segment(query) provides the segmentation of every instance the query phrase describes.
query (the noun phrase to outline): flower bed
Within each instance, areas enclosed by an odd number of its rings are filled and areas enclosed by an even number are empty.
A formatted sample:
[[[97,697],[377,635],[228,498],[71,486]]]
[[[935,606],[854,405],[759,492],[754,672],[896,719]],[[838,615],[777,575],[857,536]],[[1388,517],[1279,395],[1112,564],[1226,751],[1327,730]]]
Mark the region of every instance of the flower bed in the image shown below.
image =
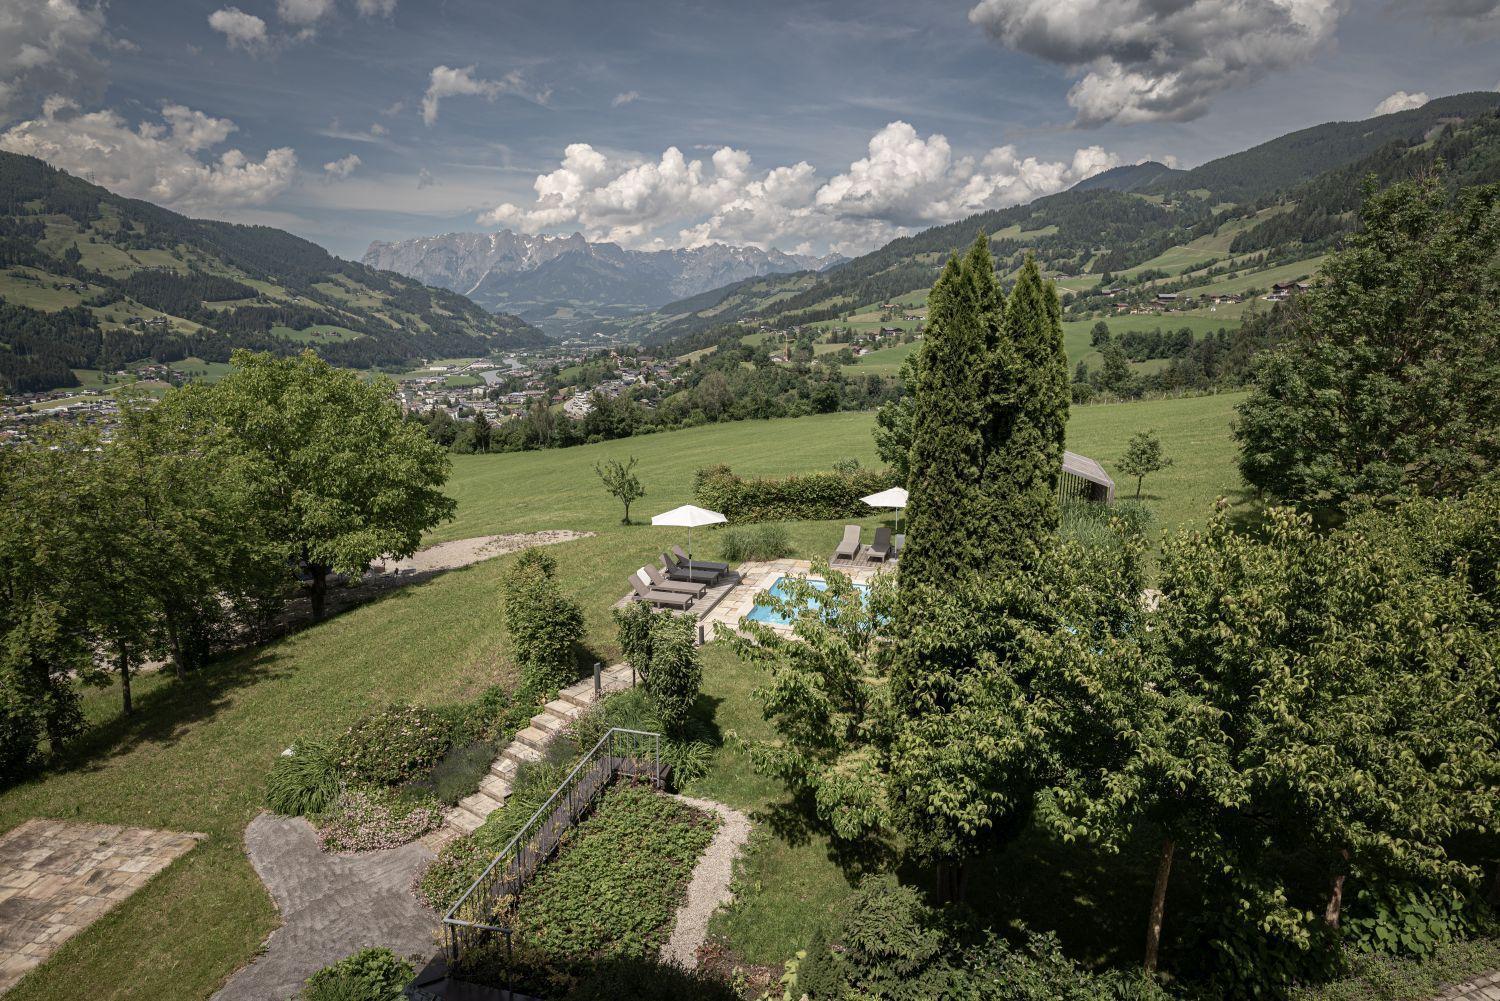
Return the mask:
[[[600,960],[655,957],[668,938],[698,858],[710,843],[719,822],[715,815],[693,808],[644,785],[621,782],[608,790],[591,816],[570,832],[555,858],[543,865],[533,882],[522,892],[516,913],[516,953],[525,967],[516,971],[516,984],[543,991],[564,989]],[[465,978],[480,983],[505,983],[504,952],[483,950],[466,959]]]

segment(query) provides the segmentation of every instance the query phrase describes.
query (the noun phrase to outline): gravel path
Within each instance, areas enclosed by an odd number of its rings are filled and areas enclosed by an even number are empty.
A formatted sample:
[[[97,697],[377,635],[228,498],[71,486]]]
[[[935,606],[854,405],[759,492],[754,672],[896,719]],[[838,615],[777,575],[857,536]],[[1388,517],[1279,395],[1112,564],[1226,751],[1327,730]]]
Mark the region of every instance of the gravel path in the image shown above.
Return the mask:
[[[593,532],[577,532],[562,530],[553,530],[519,534],[482,536],[440,543],[418,551],[410,557],[400,560],[378,561],[376,566],[382,568],[385,574],[392,574],[398,577],[457,569],[479,562],[532,547],[555,544],[592,536]],[[371,574],[365,579],[367,583],[379,574]]]
[[[673,932],[661,955],[662,960],[691,970],[697,967],[697,951],[706,939],[709,920],[718,908],[732,899],[731,884],[734,862],[749,837],[752,824],[744,814],[721,803],[678,795],[673,798],[692,806],[717,813],[723,822],[694,869],[685,901],[677,913]]]
[[[265,953],[233,975],[214,1001],[266,1001],[296,996],[306,978],[324,966],[367,946],[385,946],[420,963],[434,951],[440,918],[419,903],[409,887],[416,873],[434,856],[419,842],[390,850],[344,855],[323,853],[314,829],[306,820],[262,813],[247,826],[244,843],[250,860],[275,900],[284,925],[271,935]]]

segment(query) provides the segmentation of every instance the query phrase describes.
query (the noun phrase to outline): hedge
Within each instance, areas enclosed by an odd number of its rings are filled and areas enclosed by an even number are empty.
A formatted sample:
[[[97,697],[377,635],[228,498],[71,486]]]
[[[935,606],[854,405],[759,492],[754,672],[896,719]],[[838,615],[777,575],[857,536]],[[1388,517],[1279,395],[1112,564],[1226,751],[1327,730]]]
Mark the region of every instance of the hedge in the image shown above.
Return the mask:
[[[722,513],[732,522],[828,520],[869,516],[873,510],[861,501],[861,497],[898,485],[895,473],[887,469],[878,470],[860,469],[820,472],[776,478],[746,478],[736,475],[728,465],[718,465],[698,469],[695,480],[695,500],[699,505]]]

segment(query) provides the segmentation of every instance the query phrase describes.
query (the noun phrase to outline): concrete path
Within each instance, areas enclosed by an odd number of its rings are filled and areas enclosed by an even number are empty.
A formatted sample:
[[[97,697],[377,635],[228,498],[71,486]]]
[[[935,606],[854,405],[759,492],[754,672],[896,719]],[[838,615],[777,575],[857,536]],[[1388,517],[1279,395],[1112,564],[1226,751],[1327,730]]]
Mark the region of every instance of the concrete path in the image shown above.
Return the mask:
[[[673,933],[662,950],[661,960],[694,970],[697,965],[697,951],[706,939],[709,920],[718,908],[732,899],[731,886],[734,862],[749,837],[751,824],[746,816],[722,803],[678,795],[673,798],[692,806],[717,813],[721,819],[720,827],[695,866],[684,903],[677,912]]]
[[[219,1001],[263,1001],[295,997],[306,978],[324,966],[365,947],[382,946],[421,962],[436,946],[439,917],[421,905],[409,888],[414,878],[433,855],[420,841],[391,850],[345,855],[326,854],[320,848],[314,828],[306,820],[263,813],[246,826],[245,841],[247,854],[280,910],[284,926],[272,934],[265,953],[232,976],[225,987],[214,996]]]

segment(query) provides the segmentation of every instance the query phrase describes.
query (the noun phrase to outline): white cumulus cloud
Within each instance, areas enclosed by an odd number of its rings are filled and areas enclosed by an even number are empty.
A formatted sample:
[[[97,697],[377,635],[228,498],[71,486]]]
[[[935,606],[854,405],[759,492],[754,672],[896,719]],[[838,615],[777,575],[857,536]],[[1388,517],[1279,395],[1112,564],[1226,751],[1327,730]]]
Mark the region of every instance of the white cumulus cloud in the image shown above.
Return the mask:
[[[1219,92],[1254,82],[1266,74],[1304,61],[1331,38],[1347,0],[980,0],[969,12],[969,19],[1006,47],[1064,66],[1077,78],[1067,97],[1081,126],[1188,120],[1203,115]]]
[[[133,128],[118,113],[108,110],[81,113],[74,101],[49,97],[40,117],[20,123],[0,134],[0,149],[35,156],[122,194],[143,198],[183,211],[215,212],[234,207],[263,204],[289,188],[296,178],[297,160],[292,148],[269,149],[260,160],[252,159],[238,149],[227,149],[215,159],[200,158],[201,151],[221,144],[237,128],[231,121],[212,117],[179,105],[169,104],[162,108],[160,121],[146,121]]]
[[[332,14],[334,7],[333,0],[277,0],[276,8],[278,17],[287,24],[299,26],[310,26]]]
[[[269,44],[266,22],[260,17],[245,12],[236,7],[231,6],[216,10],[207,18],[211,29],[224,35],[228,46],[232,48],[239,48],[252,53],[264,50]]]
[[[1429,102],[1430,98],[1426,92],[1409,93],[1403,90],[1398,90],[1377,104],[1373,110],[1372,115],[1379,116],[1422,107]]]
[[[656,159],[608,155],[583,142],[568,145],[559,168],[534,179],[535,201],[528,206],[504,203],[480,216],[480,222],[533,232],[576,227],[591,237],[638,247],[695,246],[716,242],[783,247],[822,246],[846,252],[859,252],[916,229],[1023,202],[1058,191],[1120,162],[1097,145],[1078,150],[1067,160],[1050,161],[1020,154],[1014,146],[999,146],[977,155],[956,155],[940,133],[923,137],[909,124],[897,121],[885,126],[870,139],[865,156],[825,180],[807,161],[763,170],[753,166],[749,152],[721,147],[705,162],[671,146]]]
[[[349,177],[362,163],[361,158],[356,154],[351,153],[339,159],[332,161],[323,164],[323,170],[330,179],[341,179]]]
[[[456,68],[440,65],[431,70],[428,87],[422,100],[422,118],[428,126],[436,123],[441,99],[456,96],[482,96],[491,101],[503,94],[518,96],[539,104],[545,104],[550,97],[550,88],[537,88],[530,86],[519,72],[511,71],[497,81],[475,77],[475,66]]]
[[[102,3],[80,4],[72,0],[3,0],[0,4],[0,125],[35,112],[42,97],[61,94],[76,99],[93,99],[103,92],[104,66],[101,50],[117,43],[107,34],[104,7]]]
[[[633,90],[616,94],[611,102],[611,106],[617,108],[628,104],[638,100],[640,96],[638,92]]]

